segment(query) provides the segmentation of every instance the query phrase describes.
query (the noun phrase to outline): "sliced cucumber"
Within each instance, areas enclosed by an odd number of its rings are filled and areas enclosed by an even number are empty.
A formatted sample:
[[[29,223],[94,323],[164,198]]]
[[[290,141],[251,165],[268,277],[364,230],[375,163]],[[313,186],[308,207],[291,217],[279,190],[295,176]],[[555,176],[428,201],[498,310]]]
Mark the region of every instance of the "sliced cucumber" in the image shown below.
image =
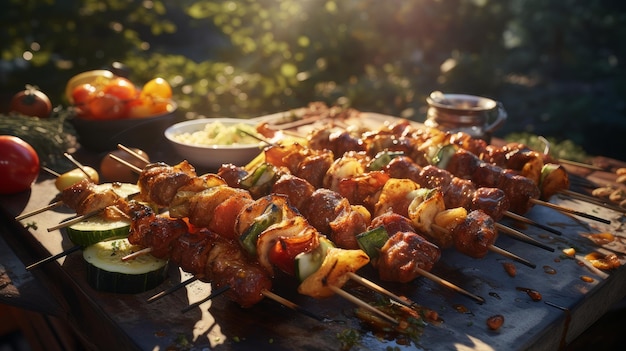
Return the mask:
[[[336,246],[328,239],[324,237],[319,237],[319,246],[312,251],[298,254],[295,258],[295,268],[296,278],[301,282],[315,272],[320,268],[329,249]]]
[[[95,191],[102,191],[110,188],[114,191],[120,196],[124,198],[134,194],[139,193],[140,190],[138,186],[134,184],[126,183],[115,182],[113,183],[106,183],[95,185]]]
[[[76,245],[86,247],[102,241],[110,239],[127,237],[130,229],[130,221],[118,220],[112,221],[101,216],[94,216],[76,224],[70,226],[66,228],[68,238]]]
[[[154,288],[162,283],[166,279],[168,261],[156,258],[148,253],[123,262],[121,258],[141,249],[141,247],[129,244],[127,238],[103,241],[84,248],[83,256],[87,264],[87,281],[96,290],[115,293],[140,293]]]
[[[130,221],[121,220],[113,220],[107,219],[100,215],[96,215],[83,221],[66,228],[68,238],[76,245],[85,247],[107,239],[126,237],[130,229]],[[125,183],[105,183],[96,185],[96,191],[102,191],[110,188],[120,196],[125,198],[140,191],[137,185]]]
[[[130,229],[130,222],[122,220],[110,220],[100,216],[94,216],[76,224],[74,224],[66,228],[68,238],[76,245],[84,247],[91,245],[101,241],[109,239],[127,237]],[[102,191],[111,189],[119,195],[124,198],[139,192],[139,188],[136,184],[120,183],[104,183],[95,186],[95,191]]]

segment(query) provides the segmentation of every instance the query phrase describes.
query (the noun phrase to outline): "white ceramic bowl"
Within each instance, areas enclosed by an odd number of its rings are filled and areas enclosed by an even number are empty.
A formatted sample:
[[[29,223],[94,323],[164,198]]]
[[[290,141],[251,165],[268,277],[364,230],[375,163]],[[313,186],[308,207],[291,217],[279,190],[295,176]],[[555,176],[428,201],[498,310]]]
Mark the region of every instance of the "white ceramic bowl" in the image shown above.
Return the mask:
[[[184,133],[191,133],[203,130],[208,123],[219,122],[225,126],[229,126],[244,123],[252,126],[256,126],[258,122],[243,119],[227,118],[206,118],[186,121],[175,124],[166,129],[164,133],[165,137],[180,156],[188,161],[195,167],[201,167],[216,170],[223,164],[229,163],[239,166],[244,166],[260,154],[262,147],[262,142],[251,144],[219,145],[215,144],[211,145],[202,145],[185,143],[175,139],[175,136]]]

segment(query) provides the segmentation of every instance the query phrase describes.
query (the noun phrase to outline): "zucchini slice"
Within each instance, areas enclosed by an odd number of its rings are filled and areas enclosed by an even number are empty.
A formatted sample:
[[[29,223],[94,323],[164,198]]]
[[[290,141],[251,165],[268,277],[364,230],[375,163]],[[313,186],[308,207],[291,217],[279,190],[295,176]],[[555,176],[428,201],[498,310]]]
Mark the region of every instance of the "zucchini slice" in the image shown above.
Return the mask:
[[[110,188],[114,191],[120,196],[125,198],[131,195],[138,193],[140,191],[138,186],[134,184],[126,183],[114,182],[112,183],[104,183],[95,185],[95,191],[103,191]]]
[[[86,247],[105,240],[116,238],[128,237],[130,229],[130,224],[128,221],[120,220],[112,221],[101,216],[95,216],[70,226],[66,228],[67,235],[70,241],[76,245]]]
[[[68,238],[76,245],[86,247],[107,239],[126,237],[130,229],[130,222],[122,219],[118,220],[113,220],[107,219],[100,215],[96,215],[83,221],[66,228]],[[107,183],[96,185],[96,191],[111,189],[120,196],[125,198],[139,192],[138,186],[133,184],[115,182],[117,183]]]
[[[141,247],[130,244],[127,239],[122,239],[115,239],[99,242],[85,248],[82,255],[87,263],[87,281],[94,289],[105,292],[131,294],[145,292],[158,286],[167,278],[168,261],[156,258],[148,253],[123,262],[121,258],[141,249]]]

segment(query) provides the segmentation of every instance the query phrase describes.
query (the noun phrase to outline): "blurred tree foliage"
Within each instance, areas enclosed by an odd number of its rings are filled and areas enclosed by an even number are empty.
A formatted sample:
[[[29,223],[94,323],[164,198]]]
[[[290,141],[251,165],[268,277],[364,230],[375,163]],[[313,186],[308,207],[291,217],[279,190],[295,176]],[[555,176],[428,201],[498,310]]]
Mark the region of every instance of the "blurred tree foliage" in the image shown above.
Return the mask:
[[[512,132],[530,132],[559,140],[570,139],[592,153],[624,158],[624,134],[626,130],[624,48],[621,42],[626,33],[626,2],[605,0],[513,0],[507,1],[483,0],[244,0],[233,1],[187,0],[7,0],[0,17],[3,29],[0,33],[0,90],[3,103],[27,83],[38,85],[58,104],[64,104],[64,85],[75,73],[109,66],[117,60],[130,68],[130,78],[139,84],[160,75],[173,84],[182,119],[200,116],[232,116],[246,118],[303,106],[315,100],[420,120],[425,116],[425,97],[433,90],[489,96],[502,102],[510,116],[499,137]]]

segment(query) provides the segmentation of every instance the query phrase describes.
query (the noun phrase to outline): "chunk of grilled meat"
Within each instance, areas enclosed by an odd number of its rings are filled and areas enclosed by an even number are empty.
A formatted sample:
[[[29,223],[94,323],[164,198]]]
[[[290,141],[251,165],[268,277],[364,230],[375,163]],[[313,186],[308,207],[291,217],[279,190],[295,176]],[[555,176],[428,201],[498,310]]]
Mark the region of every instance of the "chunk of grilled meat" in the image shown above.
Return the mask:
[[[204,281],[210,282],[214,288],[229,287],[226,296],[243,307],[249,307],[259,302],[263,297],[263,291],[271,289],[272,283],[268,273],[245,255],[237,243],[229,240],[216,233],[204,228],[192,233],[188,231],[186,223],[181,219],[175,219],[156,215],[151,208],[137,202],[130,202],[130,212],[133,219],[129,236],[129,242],[136,245],[152,248],[151,254],[157,257],[171,260],[184,270]]]

